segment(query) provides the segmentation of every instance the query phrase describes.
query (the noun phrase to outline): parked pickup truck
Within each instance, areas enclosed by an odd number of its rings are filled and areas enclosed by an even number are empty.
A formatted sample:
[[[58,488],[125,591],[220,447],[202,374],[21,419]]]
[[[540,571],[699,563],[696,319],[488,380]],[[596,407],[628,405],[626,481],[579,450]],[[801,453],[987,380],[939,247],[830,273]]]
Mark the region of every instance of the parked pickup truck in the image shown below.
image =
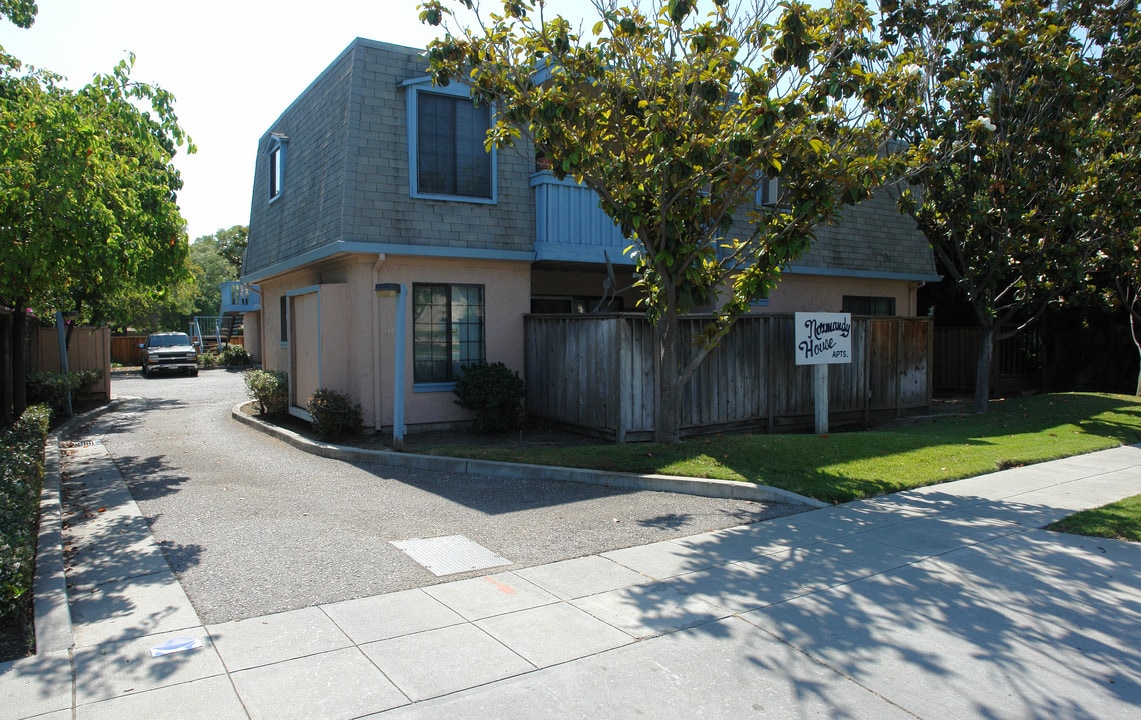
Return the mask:
[[[197,350],[186,333],[175,332],[150,333],[145,343],[138,345],[142,350],[142,376],[147,377],[158,371],[185,371],[191,376],[198,376]]]

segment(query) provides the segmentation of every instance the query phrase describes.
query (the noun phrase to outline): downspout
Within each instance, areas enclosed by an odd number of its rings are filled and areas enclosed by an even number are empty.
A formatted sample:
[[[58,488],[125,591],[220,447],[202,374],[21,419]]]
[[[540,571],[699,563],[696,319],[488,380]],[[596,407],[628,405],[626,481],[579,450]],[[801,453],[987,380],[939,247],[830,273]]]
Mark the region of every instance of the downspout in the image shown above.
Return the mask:
[[[374,345],[373,349],[374,365],[374,400],[373,404],[374,418],[374,427],[378,432],[381,428],[381,404],[382,400],[381,383],[381,329],[379,324],[380,318],[380,298],[373,292],[373,333]],[[374,287],[379,281],[379,272],[386,259],[386,254],[378,254],[377,260],[372,269]]]
[[[405,336],[407,292],[402,282],[398,290],[397,313],[395,324],[396,339],[394,357],[394,408],[393,431],[393,451],[403,451],[405,386],[404,380],[405,360]]]

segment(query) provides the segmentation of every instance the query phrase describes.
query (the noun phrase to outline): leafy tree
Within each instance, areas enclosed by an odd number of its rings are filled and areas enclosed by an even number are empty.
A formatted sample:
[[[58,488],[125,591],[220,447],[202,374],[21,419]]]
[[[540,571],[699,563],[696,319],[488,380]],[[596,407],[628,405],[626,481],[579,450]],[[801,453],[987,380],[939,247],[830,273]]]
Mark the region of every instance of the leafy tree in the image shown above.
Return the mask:
[[[236,280],[240,269],[240,258],[238,269],[234,266],[230,258],[226,256],[221,241],[229,231],[220,230],[213,235],[199,237],[190,245],[190,258],[196,282],[196,289],[192,315],[213,316],[218,314],[221,302],[220,284],[227,281]]]
[[[100,320],[115,300],[136,291],[160,298],[185,275],[187,247],[184,224],[175,200],[182,182],[170,159],[184,142],[192,153],[193,147],[178,124],[171,95],[161,88],[131,80],[132,56],[76,92],[62,87],[60,77],[45,71],[21,72],[19,61],[5,55],[0,68],[0,303],[17,309],[15,326],[16,342],[23,344],[26,325],[25,308],[47,313],[59,309],[77,309],[86,319]],[[23,408],[23,352],[15,352],[16,411]],[[19,2],[0,7],[0,14],[30,9],[35,5]]]
[[[235,280],[240,274],[244,255],[248,242],[248,226],[236,225],[226,229],[220,229],[212,235],[216,241],[219,254],[232,266]]]
[[[126,332],[130,330],[143,333],[174,329],[185,329],[189,317],[193,315],[197,287],[194,274],[195,267],[189,256],[185,262],[185,273],[183,278],[170,286],[164,295],[157,297],[150,289],[133,286],[125,286],[119,293],[106,299],[103,321],[116,332]]]
[[[731,10],[728,0],[714,0],[711,13],[701,14],[692,0],[657,0],[623,8],[615,0],[594,0],[598,21],[589,35],[576,31],[564,17],[547,17],[543,2],[507,0],[501,14],[475,15],[476,29],[454,27],[428,47],[429,69],[437,83],[465,82],[478,102],[496,104],[496,123],[487,136],[489,145],[504,146],[526,137],[549,160],[559,178],[569,176],[597,193],[601,207],[631,240],[649,317],[655,322],[661,366],[656,391],[656,440],[670,442],[679,439],[681,392],[687,380],[740,314],[777,284],[781,268],[810,246],[813,227],[834,217],[843,205],[867,198],[897,160],[881,152],[888,128],[868,115],[867,107],[900,102],[914,79],[898,67],[875,73],[884,49],[873,37],[872,15],[862,0],[838,0],[831,8],[819,9],[802,2],[761,2]],[[716,310],[695,348],[681,347],[679,316],[701,305]],[[472,1],[429,0],[420,6],[422,20],[432,25],[460,23],[463,5],[472,10]],[[779,176],[787,192],[787,209],[758,212],[755,197],[766,176]]]
[[[5,17],[14,24],[22,28],[30,28],[34,22],[38,9],[34,0],[0,0],[0,17]]]
[[[972,307],[980,332],[975,399],[976,411],[987,412],[994,341],[1013,336],[1038,319],[1048,306],[1085,283],[1106,227],[1087,221],[1095,212],[1098,159],[1104,154],[1106,139],[1096,130],[1098,114],[1107,105],[1107,77],[1099,59],[1119,41],[1114,16],[1136,14],[1133,2],[1114,5],[1115,0],[903,0],[883,2],[885,37],[899,43],[900,58],[915,64],[923,76],[923,101],[903,109],[903,138],[911,143],[918,170],[912,175],[913,189],[902,193],[901,208],[913,216],[930,241],[943,270],[957,283]]]
[[[1129,315],[1131,338],[1141,361],[1141,204],[1138,200],[1141,196],[1141,16],[1135,4],[1123,3],[1096,19],[1091,29],[1103,50],[1095,61],[1103,79],[1102,90],[1104,101],[1092,124],[1100,144],[1090,188],[1091,201],[1086,218],[1102,239],[1098,266],[1112,279],[1120,305]],[[1141,366],[1135,392],[1141,397]]]

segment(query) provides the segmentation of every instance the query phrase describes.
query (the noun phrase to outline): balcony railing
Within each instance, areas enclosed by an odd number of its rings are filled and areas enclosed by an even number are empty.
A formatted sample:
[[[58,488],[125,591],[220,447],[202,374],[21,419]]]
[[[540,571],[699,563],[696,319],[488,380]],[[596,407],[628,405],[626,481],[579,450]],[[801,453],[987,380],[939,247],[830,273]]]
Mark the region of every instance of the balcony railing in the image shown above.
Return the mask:
[[[535,193],[536,221],[536,234],[535,251],[537,260],[601,263],[605,261],[604,251],[615,264],[632,264],[631,260],[622,253],[631,243],[624,238],[620,230],[598,205],[598,197],[594,192],[569,178],[560,180],[547,170],[531,176],[531,185]]]
[[[260,310],[260,293],[257,288],[237,281],[221,283],[221,303],[220,314],[251,312]]]

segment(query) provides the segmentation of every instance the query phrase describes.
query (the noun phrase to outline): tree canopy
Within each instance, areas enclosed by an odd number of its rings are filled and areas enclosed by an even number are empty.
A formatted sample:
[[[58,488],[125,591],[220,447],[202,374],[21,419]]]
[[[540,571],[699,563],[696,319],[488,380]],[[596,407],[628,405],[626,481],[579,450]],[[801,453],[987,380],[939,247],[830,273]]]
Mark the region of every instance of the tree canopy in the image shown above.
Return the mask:
[[[943,2],[889,0],[883,3],[885,38],[898,42],[899,57],[915,64],[923,76],[921,103],[901,108],[901,137],[913,147],[913,190],[903,193],[900,206],[914,217],[930,241],[944,271],[957,283],[974,310],[981,336],[975,396],[977,411],[986,412],[994,341],[1014,335],[1039,318],[1049,304],[1080,288],[1094,267],[1094,258],[1122,217],[1105,204],[1112,180],[1101,175],[1113,165],[1114,152],[1131,153],[1135,170],[1136,144],[1129,150],[1106,114],[1128,89],[1105,59],[1137,67],[1141,59],[1121,48],[1122,26],[1136,22],[1136,3],[1108,0],[954,0]]]
[[[65,87],[61,77],[44,70],[24,70],[18,60],[0,52],[0,303],[16,309],[16,344],[23,341],[25,309],[47,314],[60,310],[76,310],[87,320],[99,321],[111,306],[127,297],[162,297],[186,275],[187,237],[176,199],[182,181],[171,161],[180,146],[193,153],[194,147],[178,123],[171,94],[160,87],[132,80],[133,54],[77,91]],[[0,0],[0,15],[25,28],[35,19],[36,3],[23,0]],[[22,410],[23,352],[16,352],[16,411]]]
[[[429,69],[437,83],[466,83],[479,103],[493,103],[497,113],[487,144],[504,147],[524,138],[550,160],[557,176],[569,176],[597,193],[602,207],[631,241],[649,317],[655,321],[662,371],[658,378],[656,432],[658,441],[678,440],[681,390],[694,370],[738,316],[776,285],[782,267],[802,254],[812,241],[813,227],[834,217],[843,204],[863,200],[887,178],[898,159],[883,151],[891,130],[871,110],[904,102],[915,83],[910,68],[887,63],[886,46],[875,37],[872,11],[860,0],[839,0],[829,9],[796,2],[741,4],[715,0],[707,15],[691,0],[657,0],[628,7],[596,0],[597,21],[586,34],[561,17],[548,17],[544,2],[507,0],[498,14],[474,15],[475,28],[461,25],[474,3],[431,0],[420,5],[423,21],[447,26],[447,35],[428,46]],[[696,349],[679,345],[679,314],[704,306],[714,312]],[[785,196],[779,207],[761,209],[756,198],[762,182],[779,177]]]
[[[132,57],[76,92],[62,87],[59,77],[44,71],[20,73],[18,63],[0,68],[0,265],[5,271],[0,280],[0,302],[47,313],[57,309],[78,310],[96,320],[101,317],[106,300],[131,285],[160,297],[183,275],[187,248],[185,226],[175,199],[182,182],[171,160],[178,146],[189,142],[173,115],[173,96],[160,88],[130,80]],[[150,112],[137,105],[146,102]]]

